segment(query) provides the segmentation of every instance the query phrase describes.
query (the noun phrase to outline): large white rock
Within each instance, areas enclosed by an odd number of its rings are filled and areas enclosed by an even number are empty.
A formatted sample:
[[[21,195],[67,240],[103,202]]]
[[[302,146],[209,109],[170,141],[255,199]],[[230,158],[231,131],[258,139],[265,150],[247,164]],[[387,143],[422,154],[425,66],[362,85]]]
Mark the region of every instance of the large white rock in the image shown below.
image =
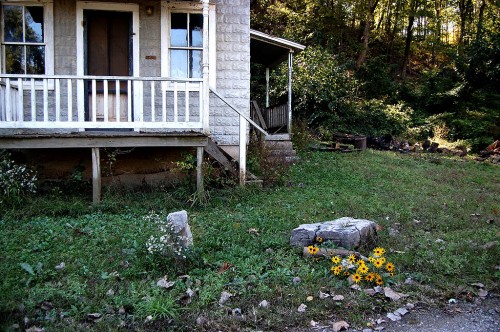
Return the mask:
[[[193,237],[188,223],[188,219],[187,212],[184,210],[175,212],[168,214],[167,219],[167,224],[171,224],[176,234],[180,236],[181,240],[180,241],[180,245],[185,248],[193,245]]]
[[[356,249],[363,245],[368,246],[374,245],[377,239],[376,227],[376,223],[372,221],[363,219],[356,219],[349,217],[344,217],[335,220],[311,224],[304,224],[292,230],[290,241],[291,246],[307,246],[313,244],[317,237],[321,237],[324,241],[330,241],[339,246],[348,249]]]

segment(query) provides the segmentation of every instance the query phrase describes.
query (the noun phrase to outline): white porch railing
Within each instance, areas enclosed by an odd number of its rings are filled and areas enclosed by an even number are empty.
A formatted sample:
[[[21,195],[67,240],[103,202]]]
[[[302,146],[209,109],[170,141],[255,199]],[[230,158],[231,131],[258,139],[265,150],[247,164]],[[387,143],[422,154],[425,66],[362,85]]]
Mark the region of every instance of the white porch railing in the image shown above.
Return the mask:
[[[187,129],[206,132],[208,128],[208,114],[204,114],[203,99],[203,80],[199,79],[178,80],[160,77],[131,77],[51,75],[18,75],[0,74],[0,128],[67,129],[71,128],[86,129],[113,129],[128,128],[137,130],[144,129]]]

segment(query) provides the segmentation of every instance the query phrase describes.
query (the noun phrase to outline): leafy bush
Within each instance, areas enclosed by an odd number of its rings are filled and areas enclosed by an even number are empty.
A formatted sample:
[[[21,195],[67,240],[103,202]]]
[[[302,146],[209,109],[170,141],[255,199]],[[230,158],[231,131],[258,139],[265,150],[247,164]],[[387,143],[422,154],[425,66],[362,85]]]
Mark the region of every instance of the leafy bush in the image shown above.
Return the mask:
[[[37,188],[36,184],[37,180],[37,173],[24,165],[19,165],[14,162],[8,152],[2,151],[0,154],[0,184],[2,195],[0,199],[0,203],[15,202],[19,202],[28,195],[36,193]]]

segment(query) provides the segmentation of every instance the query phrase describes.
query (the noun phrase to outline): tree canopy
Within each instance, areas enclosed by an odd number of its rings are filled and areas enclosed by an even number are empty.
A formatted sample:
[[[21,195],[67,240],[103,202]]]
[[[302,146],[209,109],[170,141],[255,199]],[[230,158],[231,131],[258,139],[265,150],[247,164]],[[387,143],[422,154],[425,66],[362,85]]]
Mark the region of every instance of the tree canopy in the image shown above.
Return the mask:
[[[417,138],[436,134],[436,128],[446,128],[439,133],[449,140],[465,140],[474,148],[500,137],[500,1],[496,0],[313,0],[252,0],[252,28],[303,43],[309,47],[295,61],[294,103],[296,115],[305,120],[313,127],[326,127],[330,129],[358,132],[365,128],[365,134],[377,134],[388,133]],[[278,70],[275,74],[274,96],[278,98],[286,90]],[[384,114],[390,113],[396,109],[401,115],[388,122],[380,121]],[[380,123],[376,126],[359,126],[364,122],[369,124]],[[407,128],[400,127],[402,120]]]

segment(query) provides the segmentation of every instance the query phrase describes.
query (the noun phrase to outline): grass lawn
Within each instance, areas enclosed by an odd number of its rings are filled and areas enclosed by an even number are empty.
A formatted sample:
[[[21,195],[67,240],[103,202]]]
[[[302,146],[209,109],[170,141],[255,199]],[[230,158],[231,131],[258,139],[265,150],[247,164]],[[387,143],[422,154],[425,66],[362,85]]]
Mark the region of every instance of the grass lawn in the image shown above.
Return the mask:
[[[378,245],[387,249],[387,256],[396,266],[393,289],[409,295],[404,301],[441,304],[450,298],[465,299],[475,296],[477,290],[471,283],[482,282],[490,292],[498,291],[500,247],[498,243],[500,232],[500,168],[491,164],[440,158],[430,155],[412,156],[386,152],[368,151],[354,154],[312,153],[302,154],[302,162],[290,168],[284,186],[263,189],[253,188],[211,191],[209,203],[201,207],[192,207],[175,192],[107,194],[102,205],[89,207],[88,196],[56,193],[32,199],[21,206],[1,210],[0,229],[0,330],[13,330],[13,324],[43,327],[50,331],[96,330],[101,331],[125,329],[141,331],[162,330],[283,330],[287,327],[306,328],[312,319],[325,325],[330,321],[345,320],[356,327],[366,324],[368,318],[382,314],[401,305],[381,296],[370,296],[350,288],[348,282],[332,276],[328,262],[302,258],[301,250],[288,246],[290,231],[300,224],[330,220],[346,216],[374,220],[380,225]],[[145,244],[156,228],[143,217],[153,211],[163,216],[179,209],[187,209],[196,246],[184,262],[148,254]],[[318,299],[319,291],[344,295],[345,300]],[[176,283],[168,290],[156,286],[157,281],[164,276]],[[218,303],[223,290],[234,295],[222,306]],[[189,304],[185,295],[188,287],[196,292]],[[307,304],[306,312],[298,314],[297,309],[303,303]],[[269,302],[268,309],[257,306],[263,299]],[[300,277],[301,283],[291,282],[294,277]],[[226,272],[218,273],[225,262]],[[65,267],[56,269],[63,261]]]

